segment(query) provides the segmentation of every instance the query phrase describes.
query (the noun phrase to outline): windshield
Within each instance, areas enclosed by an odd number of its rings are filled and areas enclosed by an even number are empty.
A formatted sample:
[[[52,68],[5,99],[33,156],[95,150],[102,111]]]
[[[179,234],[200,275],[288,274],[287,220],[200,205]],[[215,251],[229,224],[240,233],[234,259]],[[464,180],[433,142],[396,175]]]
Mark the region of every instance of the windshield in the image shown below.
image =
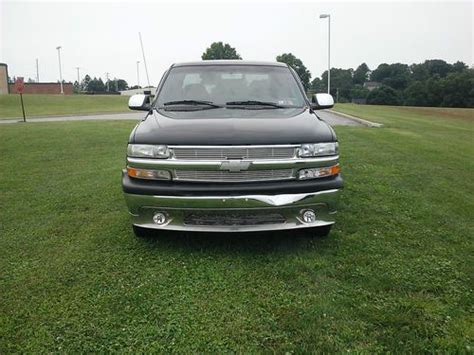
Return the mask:
[[[249,106],[274,104],[274,107],[303,107],[305,103],[302,93],[295,78],[287,67],[255,65],[198,65],[172,68],[160,91],[156,102],[158,107],[165,107],[176,103],[191,102],[197,104],[211,103],[217,105],[238,105]]]

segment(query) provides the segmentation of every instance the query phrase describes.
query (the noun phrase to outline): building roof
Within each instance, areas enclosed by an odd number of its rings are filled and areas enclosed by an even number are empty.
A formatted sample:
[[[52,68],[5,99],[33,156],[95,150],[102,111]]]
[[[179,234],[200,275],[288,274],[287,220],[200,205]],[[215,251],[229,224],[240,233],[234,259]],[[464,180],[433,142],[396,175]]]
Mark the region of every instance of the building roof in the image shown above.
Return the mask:
[[[276,66],[285,67],[288,65],[285,63],[275,62],[255,61],[233,60],[202,60],[204,61],[187,62],[177,63],[173,64],[173,67],[192,66],[220,65],[249,65],[256,66],[254,65],[269,66]]]

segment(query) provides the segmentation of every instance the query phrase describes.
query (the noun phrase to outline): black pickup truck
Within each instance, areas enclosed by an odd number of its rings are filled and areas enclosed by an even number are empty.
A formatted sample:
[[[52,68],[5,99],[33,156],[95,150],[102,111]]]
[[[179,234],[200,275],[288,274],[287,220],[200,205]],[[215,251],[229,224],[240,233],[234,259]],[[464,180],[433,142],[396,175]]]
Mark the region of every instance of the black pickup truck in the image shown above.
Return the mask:
[[[316,94],[309,101],[296,71],[282,63],[223,60],[174,64],[164,74],[152,99],[149,95],[133,95],[129,101],[129,108],[149,112],[131,131],[122,183],[135,234],[142,235],[153,229],[158,230],[236,232],[308,228],[312,227],[315,235],[327,235],[334,221],[336,205],[343,183],[340,173],[337,138],[332,128],[315,114],[315,110],[333,107],[333,98],[327,94]]]

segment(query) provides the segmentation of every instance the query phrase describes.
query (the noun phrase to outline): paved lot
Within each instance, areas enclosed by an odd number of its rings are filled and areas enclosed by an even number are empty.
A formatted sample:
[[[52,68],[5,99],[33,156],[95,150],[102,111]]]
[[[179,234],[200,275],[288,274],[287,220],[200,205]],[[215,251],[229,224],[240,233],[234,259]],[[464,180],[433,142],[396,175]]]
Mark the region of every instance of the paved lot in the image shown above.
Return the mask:
[[[332,126],[342,125],[351,126],[362,126],[362,124],[361,123],[351,119],[326,110],[322,110],[317,112],[317,115],[322,119]]]
[[[104,114],[95,114],[80,116],[62,116],[54,117],[32,118],[26,120],[29,122],[46,122],[69,121],[101,120],[136,120],[140,119],[144,116],[144,112],[132,112],[128,113]],[[318,111],[318,116],[333,126],[340,125],[349,125],[353,126],[362,125],[358,122],[325,110],[322,111]],[[23,121],[20,119],[7,119],[3,120],[0,120],[0,124],[9,124],[21,122]]]
[[[78,116],[55,116],[51,117],[31,118],[27,118],[27,122],[46,122],[69,121],[75,121],[98,120],[137,120],[145,116],[143,112],[131,112],[129,113],[124,113],[102,114],[94,114]],[[5,120],[0,120],[0,124],[4,124],[13,123],[23,122],[23,119],[3,119]]]

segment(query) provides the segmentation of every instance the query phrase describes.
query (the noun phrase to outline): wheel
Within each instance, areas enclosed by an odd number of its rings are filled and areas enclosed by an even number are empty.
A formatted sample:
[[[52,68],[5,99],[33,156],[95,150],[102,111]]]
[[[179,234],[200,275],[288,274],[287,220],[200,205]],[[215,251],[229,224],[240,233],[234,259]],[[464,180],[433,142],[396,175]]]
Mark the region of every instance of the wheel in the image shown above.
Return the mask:
[[[140,238],[146,238],[152,236],[154,231],[150,229],[132,225],[133,231],[136,236]]]
[[[326,226],[310,228],[307,230],[307,234],[312,237],[325,237],[329,235],[332,225],[328,225]]]

